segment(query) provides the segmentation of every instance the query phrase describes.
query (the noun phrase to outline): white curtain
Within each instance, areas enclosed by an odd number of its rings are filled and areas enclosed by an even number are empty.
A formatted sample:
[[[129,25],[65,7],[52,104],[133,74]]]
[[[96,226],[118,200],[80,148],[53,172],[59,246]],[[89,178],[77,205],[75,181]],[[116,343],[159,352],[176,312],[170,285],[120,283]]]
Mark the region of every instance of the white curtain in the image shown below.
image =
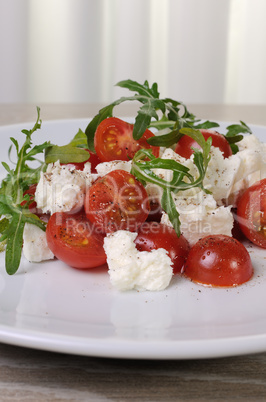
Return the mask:
[[[162,96],[168,96],[189,103],[251,103],[266,104],[266,23],[266,0],[92,0],[0,0],[0,102],[108,102],[126,93],[113,85],[117,82],[129,78],[143,82],[146,78],[150,82],[157,82]]]

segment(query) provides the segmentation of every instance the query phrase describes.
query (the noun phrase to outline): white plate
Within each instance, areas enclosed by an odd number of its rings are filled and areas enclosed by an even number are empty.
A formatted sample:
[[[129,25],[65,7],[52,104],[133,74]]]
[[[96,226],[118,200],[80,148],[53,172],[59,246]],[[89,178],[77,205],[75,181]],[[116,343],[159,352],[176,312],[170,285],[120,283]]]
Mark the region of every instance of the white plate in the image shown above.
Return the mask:
[[[0,342],[46,350],[92,356],[124,358],[171,359],[184,359],[229,356],[266,351],[266,277],[264,273],[266,260],[265,250],[260,250],[254,246],[248,245],[255,269],[254,278],[246,284],[237,288],[221,289],[209,288],[196,285],[184,278],[176,277],[168,289],[161,292],[135,292],[119,293],[111,288],[106,269],[92,270],[85,272],[72,269],[60,262],[53,261],[37,264],[29,263],[23,259],[19,271],[13,276],[7,276],[4,266],[4,254],[0,255]],[[63,144],[77,132],[79,127],[85,129],[88,120],[66,120],[43,123],[42,131],[33,134],[37,144],[49,139],[56,143]],[[21,129],[32,125],[20,125],[0,127],[1,145],[0,156],[2,160],[7,160],[7,151],[10,144],[9,136],[23,139],[24,135],[20,134]],[[265,128],[256,126],[252,128],[261,140],[265,137]],[[5,174],[1,167],[1,175]]]

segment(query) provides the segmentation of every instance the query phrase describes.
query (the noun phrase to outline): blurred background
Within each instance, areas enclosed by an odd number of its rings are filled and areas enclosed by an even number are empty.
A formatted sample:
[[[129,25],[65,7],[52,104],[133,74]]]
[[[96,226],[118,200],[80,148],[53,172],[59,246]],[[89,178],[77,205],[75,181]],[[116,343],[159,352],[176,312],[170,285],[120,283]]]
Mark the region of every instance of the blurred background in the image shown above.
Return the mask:
[[[126,91],[114,86],[117,82],[128,78],[142,82],[147,79],[150,83],[157,82],[162,96],[170,97],[189,103],[258,104],[266,104],[266,0],[261,0],[0,0],[0,103],[60,103],[109,102],[125,94]]]

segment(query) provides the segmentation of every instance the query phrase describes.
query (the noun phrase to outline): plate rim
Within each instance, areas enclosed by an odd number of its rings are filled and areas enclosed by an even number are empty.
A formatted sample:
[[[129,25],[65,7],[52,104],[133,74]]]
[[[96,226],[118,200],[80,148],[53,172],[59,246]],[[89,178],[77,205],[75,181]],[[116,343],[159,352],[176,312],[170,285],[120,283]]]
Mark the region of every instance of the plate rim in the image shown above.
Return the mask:
[[[225,337],[212,339],[168,340],[167,343],[163,340],[145,341],[108,338],[100,339],[88,338],[84,344],[84,337],[75,336],[45,332],[33,329],[29,330],[21,328],[13,328],[10,332],[10,326],[0,324],[0,341],[7,344],[49,351],[88,356],[118,358],[141,359],[167,359],[167,360],[216,358],[266,352],[266,333],[231,337]],[[42,122],[42,128],[46,125],[74,123],[88,124],[91,118],[70,118],[66,119],[50,119]],[[6,129],[19,129],[19,132],[25,127],[36,123],[29,121],[28,121],[29,122],[0,125],[0,132]],[[251,128],[266,129],[264,125],[249,124]],[[218,120],[219,124],[227,125],[232,124],[230,121],[222,121]],[[121,117],[126,120],[131,120],[135,117]],[[161,349],[155,352],[156,346],[160,346]],[[202,350],[199,352],[199,343]],[[138,351],[134,348],[137,344]],[[82,338],[83,342],[79,343]]]
[[[166,342],[162,340],[144,341],[117,339],[104,339],[88,338],[84,343],[84,337],[46,333],[36,330],[28,331],[24,329],[18,329],[10,332],[7,326],[0,326],[0,341],[6,344],[40,350],[91,357],[130,359],[165,360],[181,360],[204,359],[229,357],[247,355],[255,353],[262,353],[266,351],[266,334],[260,334],[210,339],[188,340],[169,340]],[[247,350],[247,344],[249,344],[249,348]]]

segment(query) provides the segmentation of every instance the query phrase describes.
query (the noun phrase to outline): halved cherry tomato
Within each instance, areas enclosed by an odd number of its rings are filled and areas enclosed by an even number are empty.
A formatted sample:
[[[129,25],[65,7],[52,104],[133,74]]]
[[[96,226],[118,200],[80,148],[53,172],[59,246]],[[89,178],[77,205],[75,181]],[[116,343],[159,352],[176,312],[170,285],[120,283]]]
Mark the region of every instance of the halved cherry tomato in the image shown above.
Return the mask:
[[[248,252],[242,243],[231,237],[224,235],[211,235],[201,239],[191,248],[185,265],[184,274],[193,281],[197,283],[220,287],[230,287],[239,285],[248,281],[253,276],[253,269],[251,260]]]
[[[85,202],[85,211],[88,218],[93,223],[102,231],[106,233],[113,232],[117,230],[124,230],[137,231],[138,227],[146,220],[150,209],[147,192],[142,184],[131,174],[123,170],[115,170],[102,177],[98,178],[89,189],[86,195]]]
[[[212,145],[219,148],[223,154],[224,158],[226,158],[232,155],[232,151],[230,146],[228,142],[223,135],[213,130],[200,129],[200,132],[204,135],[205,140],[210,137],[212,138]],[[195,148],[200,149],[200,145],[196,141],[190,137],[185,134],[178,142],[174,151],[183,157],[188,159],[193,153],[192,147]]]
[[[90,221],[88,221],[83,211],[77,214],[72,214],[64,212],[57,212],[53,214],[47,224],[46,233],[47,242],[48,246],[56,257],[70,266],[76,268],[84,269],[98,267],[106,262],[106,256],[103,247],[103,235],[95,232]]]
[[[262,179],[250,187],[243,193],[238,202],[237,207],[237,217],[240,228],[244,234],[250,241],[259,246],[266,249],[266,179]]]
[[[182,234],[179,238],[175,231],[172,227],[156,222],[144,222],[141,226],[139,230],[138,235],[135,240],[136,247],[140,251],[150,251],[156,249],[163,248],[167,250],[172,261],[173,265],[173,272],[176,273],[181,272],[182,267],[183,267],[189,252],[189,246],[188,242]]]
[[[86,150],[88,153],[89,151],[90,156],[88,160],[80,163],[72,162],[65,164],[61,164],[64,165],[72,166],[76,169],[79,170],[83,170],[84,168],[85,163],[90,162],[91,164],[91,173],[96,173],[96,167],[101,161],[96,154],[91,151],[87,149]]]
[[[150,130],[146,130],[141,138],[138,140],[133,139],[133,124],[130,124],[120,119],[114,117],[110,117],[102,121],[97,128],[94,139],[94,144],[96,152],[101,161],[104,162],[115,160],[120,160],[127,161],[133,158],[137,151],[142,148],[151,149],[154,156],[159,157],[159,147],[148,145],[147,139],[155,135]]]

